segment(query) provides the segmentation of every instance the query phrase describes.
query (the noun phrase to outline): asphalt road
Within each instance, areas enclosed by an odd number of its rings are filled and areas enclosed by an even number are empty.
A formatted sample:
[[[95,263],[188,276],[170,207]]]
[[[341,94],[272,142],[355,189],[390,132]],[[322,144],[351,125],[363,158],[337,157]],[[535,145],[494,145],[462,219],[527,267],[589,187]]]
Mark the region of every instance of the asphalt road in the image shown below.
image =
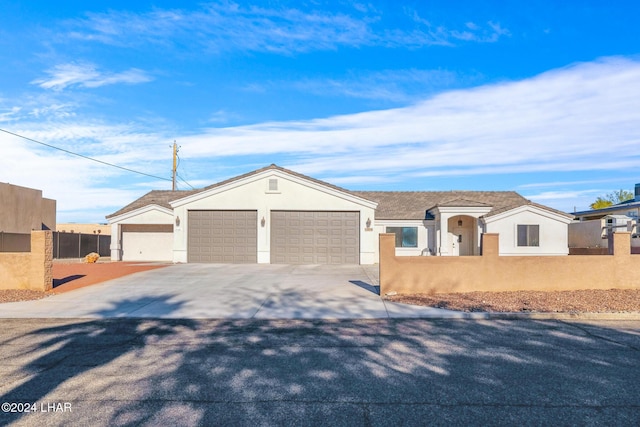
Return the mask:
[[[10,319],[0,321],[0,401],[4,412],[0,413],[0,425],[51,426],[182,425],[323,425],[338,426],[461,425],[636,425],[640,417],[640,322],[622,321],[575,322],[508,320],[498,321],[399,319],[353,320],[182,320],[127,319],[85,320]]]

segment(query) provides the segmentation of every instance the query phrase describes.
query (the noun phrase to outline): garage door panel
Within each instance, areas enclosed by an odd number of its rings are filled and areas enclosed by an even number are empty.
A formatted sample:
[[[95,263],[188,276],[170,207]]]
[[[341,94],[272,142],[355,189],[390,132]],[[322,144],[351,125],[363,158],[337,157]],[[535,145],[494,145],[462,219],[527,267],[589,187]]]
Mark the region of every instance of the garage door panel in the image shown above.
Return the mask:
[[[307,264],[359,264],[359,212],[291,211],[271,211],[271,263]]]
[[[122,233],[122,245],[123,249],[122,258],[123,261],[172,261],[173,257],[173,232],[129,232],[127,231]]]
[[[189,211],[188,244],[188,262],[203,263],[257,263],[257,211],[210,211]]]

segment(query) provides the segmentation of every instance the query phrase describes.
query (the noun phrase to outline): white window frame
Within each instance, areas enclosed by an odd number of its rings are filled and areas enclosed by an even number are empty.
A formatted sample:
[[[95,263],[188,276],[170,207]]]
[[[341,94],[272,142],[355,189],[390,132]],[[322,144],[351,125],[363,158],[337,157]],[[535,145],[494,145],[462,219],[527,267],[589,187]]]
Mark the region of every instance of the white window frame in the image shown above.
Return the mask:
[[[418,226],[385,226],[385,232],[387,233],[396,234],[395,243],[396,243],[395,247],[399,249],[417,249],[419,246],[419,233]],[[415,230],[415,246],[402,246],[402,238],[401,239],[401,244],[399,247],[397,244],[398,238],[398,234],[392,231],[389,231],[389,229],[400,229],[400,238],[402,237],[403,229],[408,229],[410,228]]]
[[[540,247],[540,224],[516,224],[516,247],[524,248],[529,247],[529,248],[536,247]],[[520,245],[520,227],[526,227],[525,231],[526,243],[525,245]],[[531,244],[530,240],[533,240],[530,235],[530,231],[531,227],[535,227],[537,231],[537,236],[535,236],[536,244]]]

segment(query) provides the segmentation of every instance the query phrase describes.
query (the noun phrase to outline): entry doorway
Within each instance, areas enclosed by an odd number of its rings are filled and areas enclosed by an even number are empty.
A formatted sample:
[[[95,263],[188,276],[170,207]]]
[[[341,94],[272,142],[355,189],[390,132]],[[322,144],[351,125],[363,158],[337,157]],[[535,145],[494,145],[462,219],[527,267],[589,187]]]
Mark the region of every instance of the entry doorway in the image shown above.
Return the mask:
[[[451,256],[470,256],[474,255],[474,231],[476,224],[476,219],[468,216],[456,216],[449,220],[449,248]]]

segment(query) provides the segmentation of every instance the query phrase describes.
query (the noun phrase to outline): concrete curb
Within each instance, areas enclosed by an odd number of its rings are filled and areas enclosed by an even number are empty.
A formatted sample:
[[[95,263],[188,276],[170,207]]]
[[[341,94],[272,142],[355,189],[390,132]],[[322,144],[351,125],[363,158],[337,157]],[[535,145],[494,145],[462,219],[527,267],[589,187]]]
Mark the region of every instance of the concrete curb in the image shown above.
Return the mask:
[[[640,312],[626,312],[624,313],[487,313],[489,319],[509,319],[548,320],[633,320],[635,321],[640,320]]]
[[[618,313],[546,313],[542,312],[530,313],[506,312],[461,312],[453,311],[444,315],[431,314],[420,318],[429,319],[451,320],[455,319],[478,320],[615,320],[640,321],[640,312]],[[393,317],[397,319],[402,317]]]

